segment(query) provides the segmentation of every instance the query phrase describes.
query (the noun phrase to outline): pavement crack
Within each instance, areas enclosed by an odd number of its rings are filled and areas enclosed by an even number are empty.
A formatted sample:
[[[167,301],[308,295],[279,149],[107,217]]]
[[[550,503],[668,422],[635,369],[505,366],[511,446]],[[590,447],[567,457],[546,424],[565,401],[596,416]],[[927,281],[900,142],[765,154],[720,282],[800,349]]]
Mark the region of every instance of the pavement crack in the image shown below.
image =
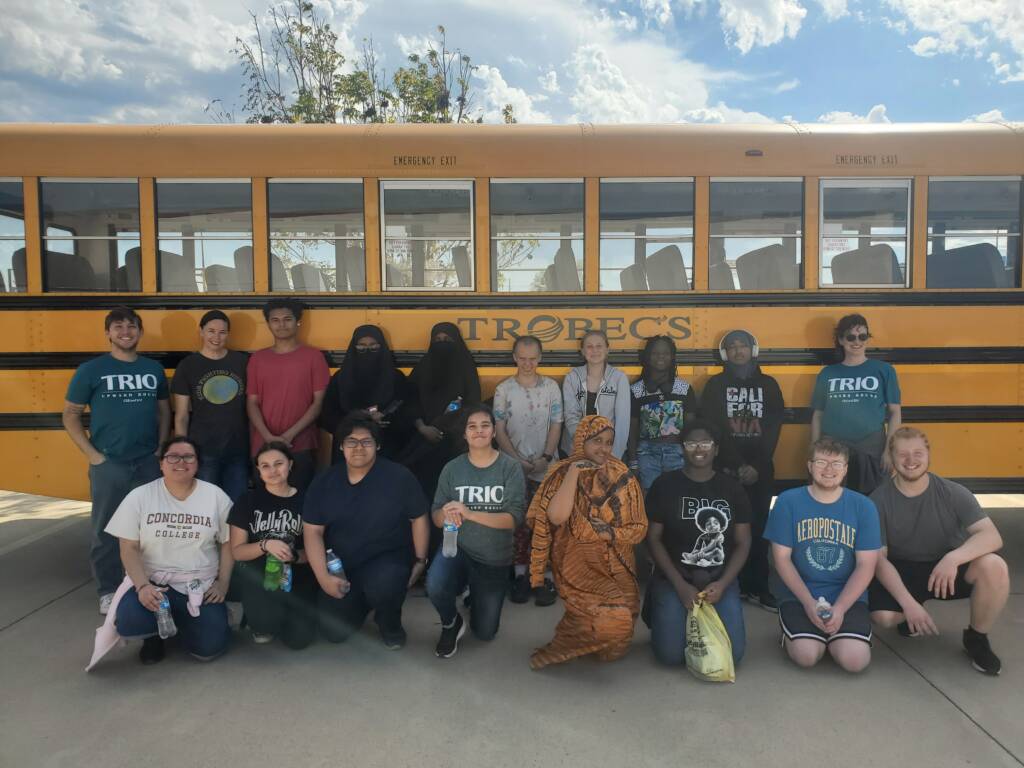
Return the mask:
[[[11,628],[49,606],[76,591],[90,584],[92,580],[91,578],[69,589],[30,611],[24,615],[5,625],[0,628],[0,633]]]

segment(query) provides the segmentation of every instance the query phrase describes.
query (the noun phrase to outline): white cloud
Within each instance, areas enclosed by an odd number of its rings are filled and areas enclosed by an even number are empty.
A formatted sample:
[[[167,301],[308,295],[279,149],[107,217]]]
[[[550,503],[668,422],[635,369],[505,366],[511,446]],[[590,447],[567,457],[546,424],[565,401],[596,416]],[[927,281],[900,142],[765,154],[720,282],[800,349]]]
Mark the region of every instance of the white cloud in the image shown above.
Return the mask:
[[[952,81],[953,86],[955,87],[959,87],[961,83],[961,82],[958,78],[954,78]]]
[[[554,94],[561,93],[556,70],[552,69],[543,75],[538,77],[538,81],[543,91],[550,94]]]
[[[406,35],[399,33],[395,35],[395,41],[404,59],[413,54],[422,55],[431,47],[437,49],[441,46],[438,41],[428,36],[422,35]]]
[[[1006,122],[1006,119],[1000,109],[994,109],[972,116],[963,122],[991,123],[999,123]]]
[[[518,56],[514,55],[508,55],[506,58],[507,61],[518,66],[525,67],[527,66],[526,62]]]
[[[534,103],[538,98],[532,97],[523,89],[511,86],[506,81],[498,68],[487,65],[479,65],[474,73],[473,78],[480,81],[477,93],[482,102],[479,106],[486,122],[499,123],[503,120],[502,109],[511,103],[517,121],[525,123],[548,123],[553,122],[549,114],[535,108]]]
[[[649,22],[653,22],[660,26],[664,26],[668,24],[672,21],[673,17],[672,5],[671,0],[639,0],[638,3],[645,18]]]
[[[769,117],[757,112],[750,112],[729,107],[720,102],[716,106],[697,109],[684,113],[684,117],[687,121],[701,123],[747,123],[768,124],[777,122]]]
[[[825,18],[829,21],[834,21],[849,14],[847,4],[847,0],[816,0],[822,8]]]
[[[885,0],[887,5],[903,15],[912,28],[923,35],[910,48],[919,56],[929,57],[941,54],[964,54],[987,58],[1003,82],[1024,81],[1024,4],[1019,0]]]
[[[779,94],[796,89],[800,84],[800,79],[794,78],[783,82],[772,88],[772,93]]]
[[[807,13],[806,9],[796,0],[720,0],[719,15],[727,42],[745,54],[757,46],[769,46],[780,42],[786,38],[795,38]]]
[[[817,121],[822,123],[845,124],[855,123],[862,124],[872,124],[889,123],[891,122],[887,115],[887,107],[883,104],[877,104],[871,108],[867,114],[862,116],[846,111],[833,111],[819,116]]]

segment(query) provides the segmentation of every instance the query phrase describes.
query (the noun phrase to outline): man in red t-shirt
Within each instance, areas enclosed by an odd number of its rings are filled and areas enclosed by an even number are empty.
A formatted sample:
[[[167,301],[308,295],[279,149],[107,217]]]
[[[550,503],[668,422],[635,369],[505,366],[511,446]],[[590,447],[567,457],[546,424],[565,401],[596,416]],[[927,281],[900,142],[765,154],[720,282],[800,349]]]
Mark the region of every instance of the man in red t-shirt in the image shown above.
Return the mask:
[[[323,352],[300,343],[298,335],[303,309],[301,304],[291,299],[272,299],[263,307],[263,313],[274,340],[274,345],[251,354],[247,370],[247,411],[250,423],[251,449],[254,456],[264,443],[277,440],[286,442],[292,449],[295,458],[289,483],[304,492],[315,472],[315,453],[318,441],[317,423],[330,375]]]

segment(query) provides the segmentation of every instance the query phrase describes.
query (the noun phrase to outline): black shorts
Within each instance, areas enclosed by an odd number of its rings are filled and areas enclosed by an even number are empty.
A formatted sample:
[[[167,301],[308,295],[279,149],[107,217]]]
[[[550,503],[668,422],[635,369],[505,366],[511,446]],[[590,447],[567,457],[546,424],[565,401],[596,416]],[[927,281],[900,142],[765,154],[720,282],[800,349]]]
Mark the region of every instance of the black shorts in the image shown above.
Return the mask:
[[[934,599],[954,600],[968,598],[972,591],[972,585],[966,582],[965,575],[970,563],[965,563],[958,568],[953,595],[945,598],[937,598],[928,588],[928,580],[938,561],[930,562],[919,562],[900,560],[891,560],[892,565],[896,568],[904,585],[913,598],[919,603]],[[869,605],[871,611],[884,611],[903,612],[902,608],[876,577],[869,586]]]
[[[811,639],[827,644],[839,639],[858,639],[871,645],[872,633],[869,612],[866,604],[862,601],[856,602],[846,613],[839,631],[830,636],[826,634],[812,623],[800,603],[794,600],[788,600],[779,605],[779,617],[784,636],[790,640],[801,639]]]

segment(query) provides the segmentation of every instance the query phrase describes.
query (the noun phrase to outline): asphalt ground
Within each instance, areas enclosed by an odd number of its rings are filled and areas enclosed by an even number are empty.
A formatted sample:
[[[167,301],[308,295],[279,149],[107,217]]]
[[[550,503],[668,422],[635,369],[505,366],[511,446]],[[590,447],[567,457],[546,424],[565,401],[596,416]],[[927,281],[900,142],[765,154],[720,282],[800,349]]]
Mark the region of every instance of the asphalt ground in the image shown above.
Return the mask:
[[[990,638],[1004,665],[1001,677],[991,679],[974,671],[960,649],[960,634],[968,619],[966,602],[929,603],[942,632],[938,638],[904,639],[892,631],[877,631],[872,664],[864,674],[852,677],[827,661],[812,670],[797,669],[781,654],[776,616],[745,605],[749,649],[734,684],[701,683],[682,670],[664,669],[654,662],[645,626],[639,624],[630,655],[611,665],[585,659],[533,673],[527,665],[529,651],[549,640],[562,608],[506,604],[499,636],[489,645],[466,636],[456,657],[443,661],[432,654],[439,630],[436,614],[421,593],[408,598],[404,621],[410,640],[402,651],[387,651],[370,623],[344,646],[321,642],[295,653],[276,643],[257,647],[245,631],[236,633],[229,653],[211,664],[195,663],[171,643],[164,663],[144,668],[137,660],[138,643],[114,651],[91,673],[84,672],[100,617],[87,563],[88,504],[0,492],[0,680],[0,767],[13,766],[230,766],[433,767],[626,766],[881,766],[1024,766],[1024,594],[1024,500],[1017,496],[984,500],[1004,537],[1013,586],[1009,606]]]

